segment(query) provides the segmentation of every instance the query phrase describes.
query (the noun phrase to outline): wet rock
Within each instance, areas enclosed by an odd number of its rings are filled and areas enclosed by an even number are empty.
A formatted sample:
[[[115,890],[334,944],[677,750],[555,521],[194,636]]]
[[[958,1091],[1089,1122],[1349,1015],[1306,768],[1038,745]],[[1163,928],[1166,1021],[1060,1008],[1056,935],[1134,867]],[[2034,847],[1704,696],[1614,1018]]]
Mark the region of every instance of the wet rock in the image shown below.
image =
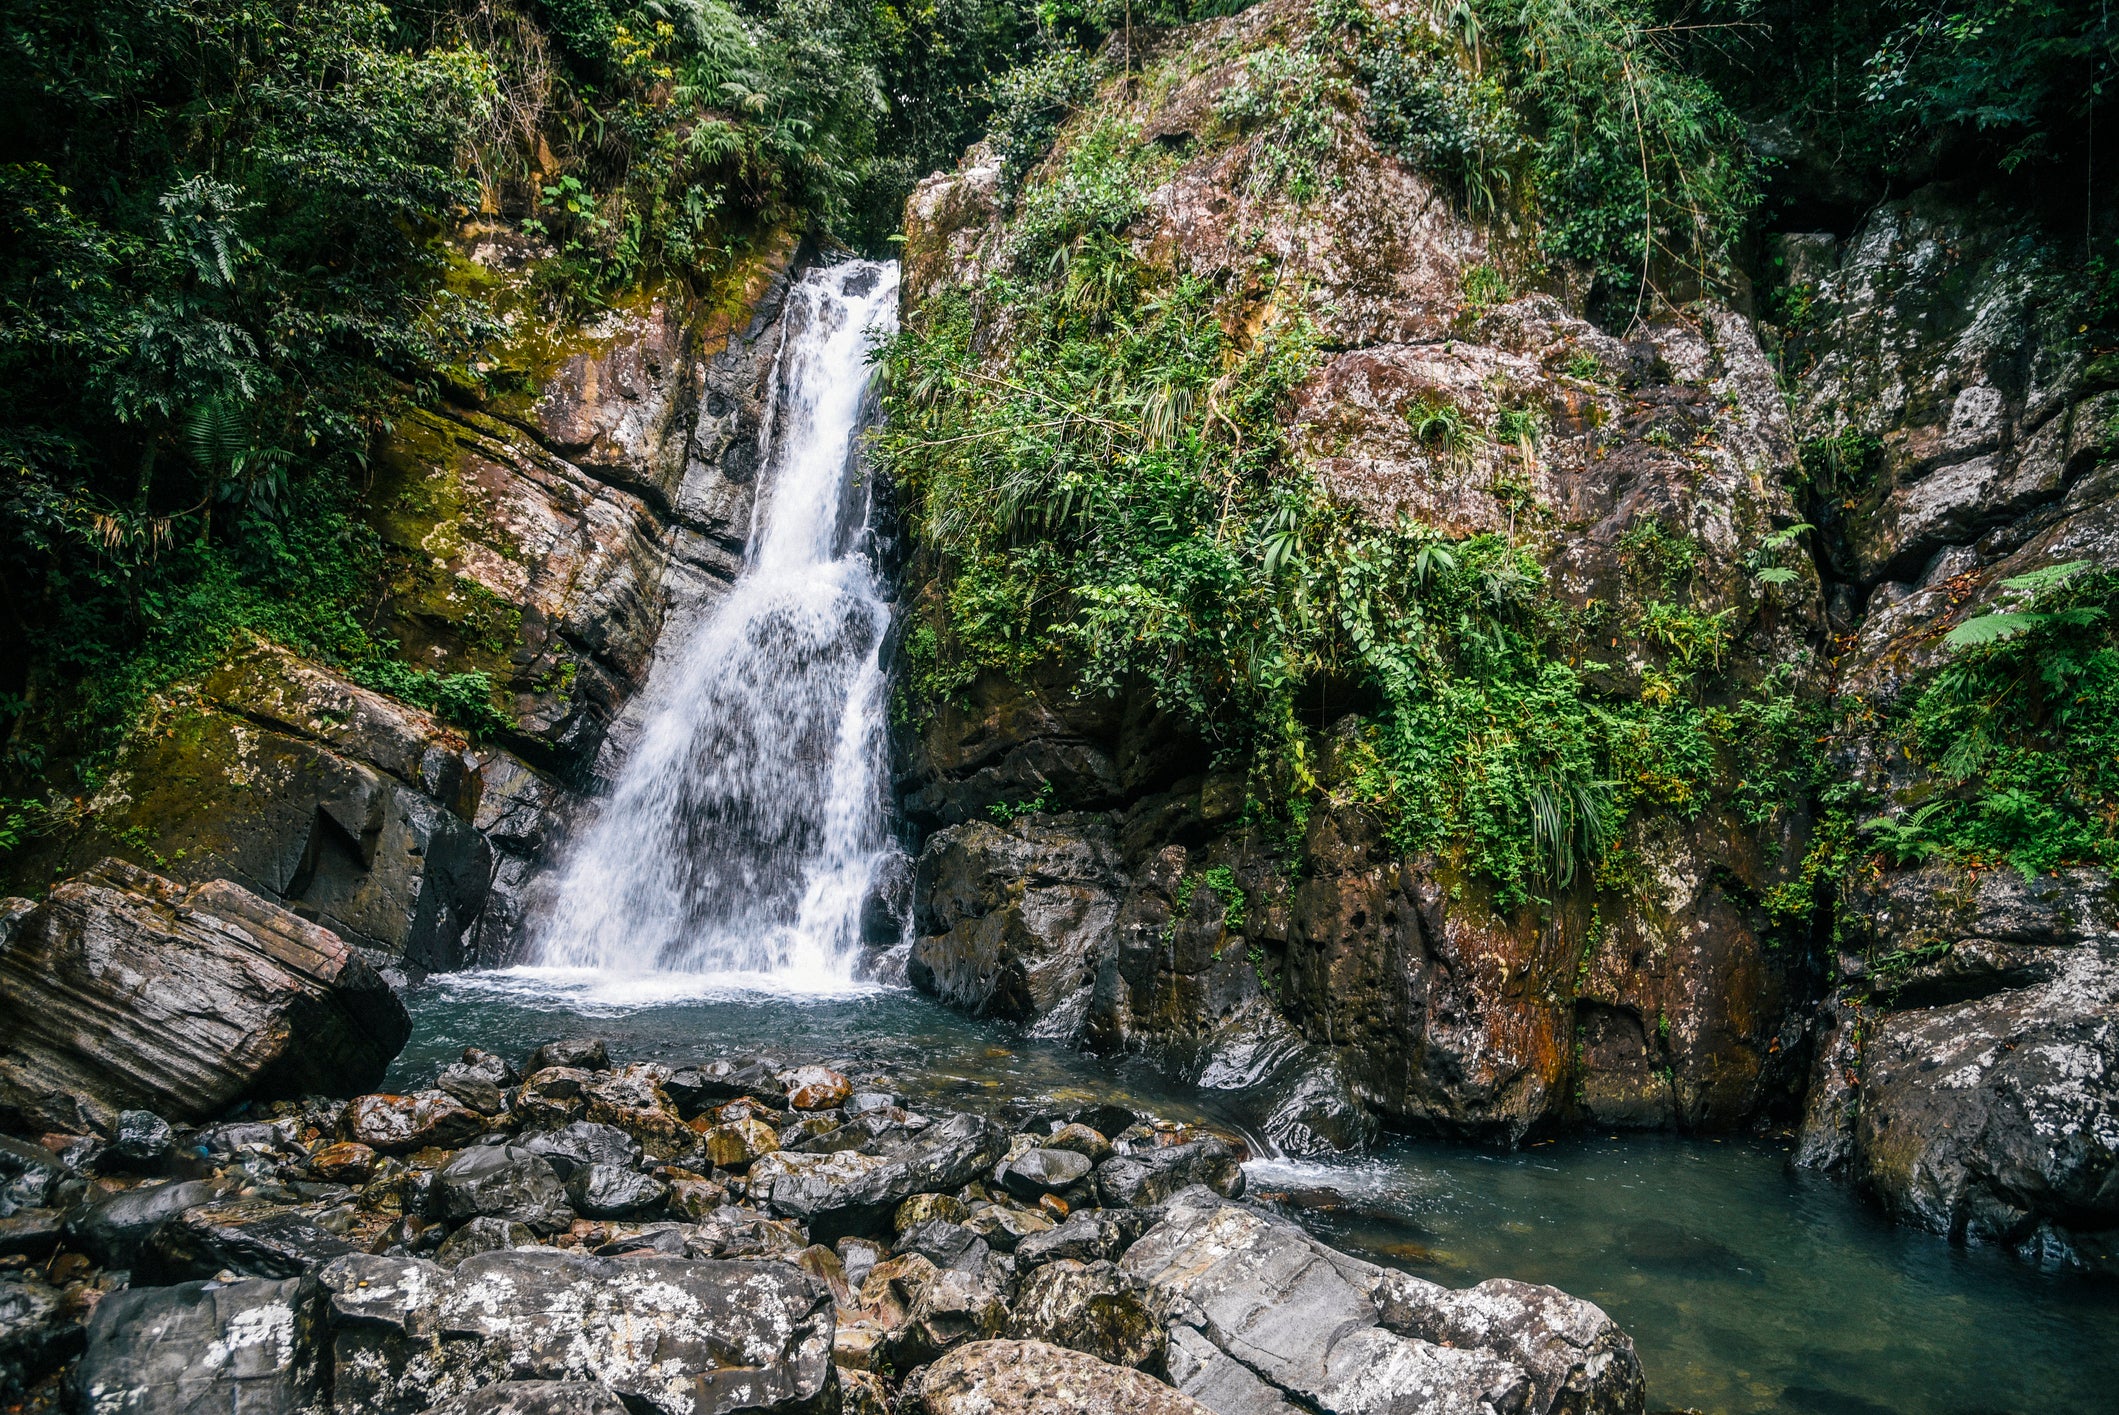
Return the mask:
[[[480,1146],[461,1152],[436,1174],[431,1204],[436,1216],[454,1222],[481,1215],[512,1220],[546,1232],[563,1230],[572,1219],[565,1211],[566,1193],[549,1163],[542,1156],[515,1145]]]
[[[505,1108],[506,1102],[502,1084],[487,1072],[459,1063],[442,1068],[436,1077],[436,1088],[448,1094],[469,1108],[487,1116],[499,1115]]]
[[[110,1294],[99,1303],[88,1328],[86,1350],[72,1379],[87,1411],[122,1411],[132,1415],[195,1415],[207,1411],[228,1411],[243,1415],[308,1415],[325,1404],[329,1378],[323,1355],[323,1293],[312,1279],[282,1281],[192,1282],[170,1287],[135,1288]]]
[[[804,1066],[783,1074],[780,1079],[787,1088],[786,1097],[789,1106],[796,1111],[828,1110],[840,1106],[852,1092],[851,1081],[843,1074],[821,1066]]]
[[[811,1164],[773,1180],[770,1198],[774,1209],[803,1221],[816,1241],[829,1243],[847,1235],[885,1232],[898,1205],[915,1194],[958,1190],[986,1171],[1004,1154],[1008,1135],[998,1123],[963,1113],[921,1131],[912,1147],[892,1156],[865,1156],[849,1151],[817,1158],[828,1163]]]
[[[344,1141],[325,1146],[311,1155],[308,1162],[311,1172],[321,1179],[331,1182],[350,1184],[361,1184],[374,1172],[378,1161],[377,1151],[371,1146],[354,1141]]]
[[[1001,1173],[1002,1182],[1011,1194],[1033,1202],[1042,1194],[1064,1192],[1087,1178],[1095,1167],[1088,1156],[1068,1150],[1038,1148],[1029,1150],[1007,1162]]]
[[[756,1160],[779,1149],[778,1135],[772,1128],[757,1120],[745,1119],[731,1123],[711,1126],[698,1136],[703,1149],[716,1167],[740,1171],[748,1167]]]
[[[1047,1262],[1024,1281],[1014,1303],[1006,1336],[1070,1348],[1120,1366],[1160,1369],[1168,1345],[1164,1325],[1149,1310],[1133,1283],[1108,1260],[1086,1264],[1063,1259]]]
[[[56,1208],[24,1208],[0,1218],[0,1258],[17,1256],[37,1260],[47,1257],[65,1234],[64,1211]]]
[[[149,1110],[125,1110],[118,1114],[106,1160],[120,1168],[151,1172],[169,1159],[173,1146],[173,1131],[168,1121]]]
[[[874,1240],[856,1237],[847,1237],[839,1240],[835,1247],[850,1286],[858,1290],[872,1270],[890,1256],[888,1247]]]
[[[626,1407],[616,1394],[600,1383],[565,1381],[507,1381],[485,1386],[435,1408],[436,1415],[626,1415]]]
[[[666,1201],[669,1211],[678,1217],[695,1222],[702,1221],[728,1202],[728,1189],[724,1186],[701,1176],[671,1177]]]
[[[377,1082],[411,1032],[406,1010],[383,980],[341,938],[225,880],[187,887],[117,860],[53,887],[50,897],[13,921],[0,954],[0,1006],[15,1022],[0,1045],[0,1113],[49,1130],[112,1132],[121,1110],[142,1109],[185,1122],[204,1119],[244,1099],[356,1092]]]
[[[996,1202],[977,1209],[965,1221],[965,1226],[989,1243],[998,1252],[1012,1252],[1022,1240],[1051,1229],[1054,1221],[1040,1213],[1016,1207],[1011,1204]],[[1048,1194],[1040,1197],[1047,1200],[1054,1197]]]
[[[545,1158],[562,1180],[569,1179],[577,1169],[596,1164],[633,1167],[640,1163],[643,1154],[639,1142],[617,1127],[589,1121],[576,1121],[557,1130],[526,1135],[519,1147]]]
[[[1351,1412],[1518,1409],[1639,1415],[1646,1395],[1632,1344],[1595,1307],[1549,1289],[1457,1293],[1338,1254],[1288,1222],[1221,1200],[1203,1187],[1187,1190],[1167,1204],[1162,1219],[1128,1250],[1118,1266],[1144,1289],[1146,1305],[1170,1328],[1170,1372],[1181,1388],[1223,1408],[1271,1410],[1282,1394],[1308,1407]]]
[[[525,1224],[509,1219],[491,1216],[472,1217],[448,1235],[434,1252],[434,1261],[444,1268],[454,1268],[467,1258],[479,1253],[534,1246],[537,1241],[535,1232]]]
[[[877,1354],[897,1370],[907,1370],[933,1360],[956,1346],[998,1335],[1008,1320],[1008,1310],[1002,1292],[983,1274],[946,1268],[935,1273],[919,1290],[902,1324],[891,1329],[876,1346]]]
[[[43,1207],[50,1203],[59,1185],[67,1176],[67,1169],[52,1152],[33,1142],[0,1135],[0,1217],[24,1208]]]
[[[791,1223],[767,1218],[749,1210],[730,1207],[718,1210],[700,1225],[685,1248],[692,1255],[722,1258],[779,1258],[796,1254],[808,1245],[803,1229]]]
[[[1095,1165],[1110,1157],[1114,1151],[1111,1143],[1104,1134],[1089,1126],[1076,1122],[1069,1122],[1043,1142],[1046,1149],[1072,1152],[1085,1157]]]
[[[577,1212],[593,1217],[622,1217],[636,1214],[661,1205],[669,1193],[669,1185],[662,1180],[622,1165],[592,1164],[577,1169],[566,1182],[567,1200]]]
[[[1196,1141],[1116,1156],[1095,1168],[1096,1189],[1105,1207],[1152,1208],[1190,1185],[1203,1184],[1227,1198],[1241,1195],[1244,1181],[1239,1152],[1226,1141],[1210,1136]]]
[[[959,1225],[969,1218],[970,1212],[963,1201],[951,1195],[938,1193],[917,1194],[900,1204],[893,1217],[893,1228],[901,1234],[935,1219]]]
[[[568,1038],[546,1043],[532,1052],[524,1068],[526,1073],[534,1073],[557,1067],[593,1072],[610,1070],[611,1064],[606,1043],[600,1038]]]
[[[686,1153],[698,1140],[697,1134],[686,1126],[660,1082],[669,1074],[666,1068],[649,1065],[634,1065],[597,1077],[582,1089],[589,1121],[611,1125],[633,1136],[647,1152],[663,1159]]]
[[[139,1186],[93,1201],[68,1216],[67,1229],[72,1242],[103,1267],[129,1271],[161,1225],[190,1208],[212,1202],[222,1193],[222,1184],[201,1180]]]
[[[841,1415],[891,1415],[886,1389],[880,1377],[869,1371],[842,1368],[839,1376],[842,1387],[842,1404]]]
[[[142,1280],[160,1284],[210,1279],[223,1272],[262,1279],[287,1279],[309,1273],[355,1249],[345,1237],[320,1225],[321,1208],[280,1203],[257,1197],[207,1203],[186,1209],[159,1226],[137,1260]]]
[[[547,1128],[562,1127],[579,1117],[587,1105],[585,1091],[595,1075],[584,1069],[568,1067],[551,1067],[534,1071],[526,1077],[516,1095],[516,1107],[530,1124]]]
[[[822,1283],[789,1265],[650,1257],[607,1259],[548,1249],[524,1249],[469,1256],[453,1273],[415,1260],[353,1257],[322,1273],[338,1331],[335,1397],[341,1408],[393,1411],[470,1393],[446,1388],[453,1380],[472,1386],[498,1380],[558,1380],[601,1383],[633,1408],[673,1415],[731,1415],[737,1411],[776,1415],[822,1415],[838,1398],[830,1357],[833,1322],[830,1297]]]
[[[1061,1225],[1046,1232],[1025,1237],[1016,1246],[1015,1255],[1019,1265],[1025,1272],[1043,1263],[1063,1259],[1089,1264],[1101,1260],[1116,1260],[1153,1223],[1149,1214],[1136,1210],[1091,1209],[1069,1214]]]
[[[968,1271],[983,1271],[986,1255],[991,1249],[968,1227],[941,1219],[932,1219],[916,1225],[901,1235],[892,1249],[893,1255],[919,1254],[938,1268],[961,1268]]]
[[[431,1090],[405,1095],[375,1094],[359,1096],[349,1105],[343,1122],[348,1138],[383,1153],[400,1154],[426,1148],[457,1148],[485,1131],[485,1118],[442,1091]]]
[[[81,1317],[62,1291],[29,1273],[0,1273],[0,1399],[12,1399],[84,1349],[85,1332]]]
[[[1036,1341],[993,1340],[964,1345],[935,1362],[920,1381],[920,1407],[928,1415],[1218,1415],[1216,1410],[1139,1371],[1102,1362],[1087,1354]]]

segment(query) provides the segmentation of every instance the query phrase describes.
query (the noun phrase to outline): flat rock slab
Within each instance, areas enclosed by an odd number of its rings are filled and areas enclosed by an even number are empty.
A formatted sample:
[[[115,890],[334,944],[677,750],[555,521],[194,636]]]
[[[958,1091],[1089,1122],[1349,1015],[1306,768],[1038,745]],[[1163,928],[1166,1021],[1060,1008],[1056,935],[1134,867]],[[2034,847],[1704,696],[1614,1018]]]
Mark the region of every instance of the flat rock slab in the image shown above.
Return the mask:
[[[312,1280],[292,1279],[282,1281],[250,1280],[227,1284],[195,1282],[166,1287],[129,1289],[108,1295],[98,1306],[89,1327],[87,1348],[74,1377],[84,1411],[91,1415],[304,1415],[323,1408],[327,1374],[321,1359],[322,1292]]]
[[[122,1110],[147,1109],[174,1120],[201,1121],[246,1099],[358,1093],[375,1085],[411,1033],[407,1012],[387,984],[338,936],[226,880],[186,887],[116,860],[56,885],[48,898],[16,919],[0,952],[0,1011],[13,1020],[0,1044],[0,1112],[51,1130],[114,1132]]]
[[[1137,1370],[1105,1363],[1082,1353],[1036,1341],[992,1340],[968,1344],[939,1359],[925,1374],[919,1408],[929,1415],[1217,1415],[1210,1407]]]
[[[451,1272],[429,1262],[358,1255],[335,1262],[320,1275],[330,1297],[336,1349],[335,1402],[340,1411],[380,1412],[423,1409],[437,1397],[456,1399],[497,1380],[587,1381],[608,1387],[630,1406],[680,1415],[723,1415],[736,1411],[802,1415],[829,1410],[838,1396],[830,1356],[836,1320],[826,1285],[791,1266],[775,1263],[651,1257],[614,1259],[544,1248],[475,1253]]]

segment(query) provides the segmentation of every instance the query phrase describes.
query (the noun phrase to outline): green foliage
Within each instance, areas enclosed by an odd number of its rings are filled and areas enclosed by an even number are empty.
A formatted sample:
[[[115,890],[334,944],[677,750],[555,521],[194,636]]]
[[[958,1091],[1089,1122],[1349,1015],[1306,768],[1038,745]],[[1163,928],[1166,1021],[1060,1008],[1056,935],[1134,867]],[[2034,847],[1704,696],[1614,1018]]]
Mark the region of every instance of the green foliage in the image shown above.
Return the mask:
[[[1284,191],[1297,202],[1312,200],[1322,189],[1326,161],[1336,142],[1338,110],[1351,105],[1351,83],[1340,72],[1336,57],[1317,44],[1302,43],[1293,49],[1274,43],[1246,55],[1242,75],[1216,98],[1216,118],[1247,140],[1250,154],[1249,190],[1258,195]]]
[[[999,824],[1006,825],[1023,816],[1053,810],[1056,804],[1055,789],[1050,781],[1045,781],[1035,795],[1013,803],[997,802],[988,806],[988,815]]]
[[[1534,146],[1497,73],[1479,70],[1475,60],[1431,28],[1425,15],[1413,12],[1386,23],[1362,50],[1362,76],[1368,88],[1368,128],[1377,146],[1445,183],[1476,217],[1495,217],[1509,209],[1523,191]]]
[[[1093,61],[1076,49],[1062,48],[999,76],[992,85],[993,110],[987,137],[1001,163],[1003,195],[1011,196],[1020,189],[1024,176],[1046,155],[1070,111],[1093,91],[1098,75]]]

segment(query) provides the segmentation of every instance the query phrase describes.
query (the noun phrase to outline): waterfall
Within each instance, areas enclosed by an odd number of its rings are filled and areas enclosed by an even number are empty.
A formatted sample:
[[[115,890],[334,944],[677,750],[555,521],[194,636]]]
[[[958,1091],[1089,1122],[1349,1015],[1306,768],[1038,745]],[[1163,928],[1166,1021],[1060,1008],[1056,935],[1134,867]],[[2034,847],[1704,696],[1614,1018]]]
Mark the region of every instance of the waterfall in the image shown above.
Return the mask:
[[[890,611],[873,553],[868,489],[858,448],[873,331],[895,322],[897,266],[857,261],[810,272],[790,290],[745,566],[729,593],[695,627],[659,652],[644,693],[645,720],[600,812],[562,865],[549,914],[534,939],[542,965],[614,975],[675,975],[669,980],[763,982],[794,991],[826,989],[852,981],[863,899],[898,847],[888,832],[885,804],[885,680],[878,654]]]

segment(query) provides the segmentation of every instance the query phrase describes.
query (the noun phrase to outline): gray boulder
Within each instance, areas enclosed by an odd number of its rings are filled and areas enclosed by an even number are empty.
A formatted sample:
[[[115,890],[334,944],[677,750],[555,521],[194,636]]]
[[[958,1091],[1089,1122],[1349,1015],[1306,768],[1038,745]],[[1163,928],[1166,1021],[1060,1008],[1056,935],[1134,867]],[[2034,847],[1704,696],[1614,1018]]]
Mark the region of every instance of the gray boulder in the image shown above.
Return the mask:
[[[323,1205],[293,1206],[262,1197],[211,1202],[183,1210],[159,1226],[139,1256],[139,1277],[150,1283],[169,1283],[210,1279],[223,1272],[257,1278],[281,1279],[302,1276],[355,1249],[346,1239],[322,1225]]]
[[[597,1163],[576,1169],[566,1183],[566,1194],[573,1209],[586,1216],[603,1218],[628,1216],[659,1206],[669,1194],[669,1185],[662,1180],[621,1165]]]
[[[1210,1407],[1137,1370],[1102,1362],[1083,1353],[1036,1341],[990,1340],[964,1345],[940,1359],[919,1378],[917,1408],[931,1415],[1225,1415],[1219,1407]]]
[[[434,1216],[453,1222],[483,1215],[509,1219],[548,1232],[565,1227],[570,1220],[564,1216],[566,1195],[552,1167],[542,1156],[514,1145],[479,1146],[461,1152],[435,1175],[432,1200]]]
[[[922,1130],[916,1146],[896,1156],[865,1156],[851,1150],[813,1158],[818,1162],[775,1174],[768,1185],[771,1208],[806,1224],[814,1241],[829,1245],[844,1236],[889,1233],[896,1206],[915,1194],[957,1190],[988,1171],[1006,1152],[1007,1131],[995,1121],[962,1113]],[[794,1165],[812,1156],[771,1155],[759,1163]]]
[[[224,1190],[216,1181],[199,1180],[138,1186],[92,1202],[68,1216],[66,1229],[76,1246],[103,1267],[124,1270],[131,1269],[162,1224],[189,1209],[215,1200]]]
[[[485,1386],[436,1408],[436,1415],[627,1415],[625,1404],[607,1387],[599,1383],[567,1381],[511,1381]]]
[[[527,1225],[511,1220],[489,1216],[479,1216],[471,1219],[448,1235],[434,1252],[434,1261],[446,1268],[454,1268],[467,1258],[479,1253],[534,1246],[537,1236]]]
[[[590,1071],[610,1070],[611,1064],[606,1043],[598,1038],[566,1038],[543,1044],[532,1053],[524,1069],[527,1075],[553,1067],[575,1068]]]
[[[118,1113],[114,1135],[106,1155],[106,1162],[114,1161],[118,1166],[135,1170],[153,1170],[169,1158],[173,1145],[173,1131],[168,1121],[149,1110],[125,1110]]]
[[[1214,1136],[1178,1145],[1140,1150],[1132,1154],[1116,1156],[1095,1168],[1096,1186],[1102,1204],[1114,1208],[1152,1208],[1187,1187],[1204,1184],[1223,1197],[1234,1198],[1242,1194],[1244,1181],[1240,1156],[1234,1146]]]
[[[224,879],[187,887],[116,860],[106,860],[87,873],[56,885],[47,899],[15,920],[0,956],[0,1009],[15,1021],[0,1044],[0,1114],[43,1128],[110,1133],[123,1110],[146,1109],[176,1120],[199,1121],[248,1098],[354,1094],[375,1085],[410,1034],[409,1016],[386,982],[340,937]]]
[[[959,1345],[1000,1335],[1010,1315],[1003,1292],[983,1273],[950,1269],[936,1272],[919,1290],[903,1322],[893,1327],[876,1346],[877,1354],[896,1370],[908,1370],[931,1361]]]
[[[1063,1192],[1086,1179],[1095,1167],[1088,1156],[1067,1150],[1038,1148],[1029,1150],[1009,1161],[1001,1172],[1002,1183],[1012,1193],[1023,1199],[1034,1201],[1042,1194]]]
[[[630,1167],[639,1164],[643,1149],[633,1137],[615,1126],[592,1121],[575,1121],[559,1129],[530,1135],[520,1142],[522,1148],[545,1158],[562,1180],[570,1178],[575,1169],[592,1164],[603,1164]]]
[[[0,1277],[0,1399],[11,1399],[82,1350],[85,1338],[83,1324],[64,1294],[31,1273],[11,1273]]]
[[[1043,1263],[1063,1259],[1086,1263],[1101,1260],[1115,1260],[1152,1225],[1152,1216],[1139,1210],[1090,1209],[1072,1212],[1063,1223],[1048,1231],[1023,1238],[1014,1249],[1019,1267],[1026,1272]]]
[[[323,1292],[311,1279],[253,1280],[224,1284],[193,1282],[170,1287],[134,1288],[109,1294],[97,1307],[88,1329],[86,1350],[72,1378],[82,1408],[91,1412],[121,1412],[125,1415],[311,1415],[325,1404],[328,1374],[323,1357]]]
[[[355,1256],[339,1260],[319,1276],[330,1297],[335,1350],[334,1397],[339,1410],[385,1415],[469,1396],[477,1387],[504,1380],[591,1382],[606,1386],[631,1408],[671,1415],[822,1415],[835,1407],[838,1391],[830,1358],[835,1323],[826,1286],[788,1264],[653,1258],[606,1259],[542,1248],[482,1253],[465,1259],[453,1273],[419,1260]]]
[[[1178,1386],[1218,1410],[1267,1413],[1306,1407],[1353,1415],[1530,1412],[1540,1415],[1639,1415],[1646,1402],[1641,1370],[1630,1340],[1596,1307],[1551,1289],[1509,1284],[1458,1293],[1342,1255],[1283,1220],[1223,1200],[1202,1186],[1171,1199],[1161,1221],[1128,1250],[1118,1267],[1143,1287],[1147,1307],[1169,1328],[1169,1373]]]
[[[1163,1324],[1148,1309],[1135,1284],[1108,1260],[1086,1264],[1062,1259],[1046,1263],[1025,1280],[1014,1302],[1006,1336],[1039,1341],[1080,1351],[1120,1366],[1159,1369],[1164,1361],[1168,1340]]]

